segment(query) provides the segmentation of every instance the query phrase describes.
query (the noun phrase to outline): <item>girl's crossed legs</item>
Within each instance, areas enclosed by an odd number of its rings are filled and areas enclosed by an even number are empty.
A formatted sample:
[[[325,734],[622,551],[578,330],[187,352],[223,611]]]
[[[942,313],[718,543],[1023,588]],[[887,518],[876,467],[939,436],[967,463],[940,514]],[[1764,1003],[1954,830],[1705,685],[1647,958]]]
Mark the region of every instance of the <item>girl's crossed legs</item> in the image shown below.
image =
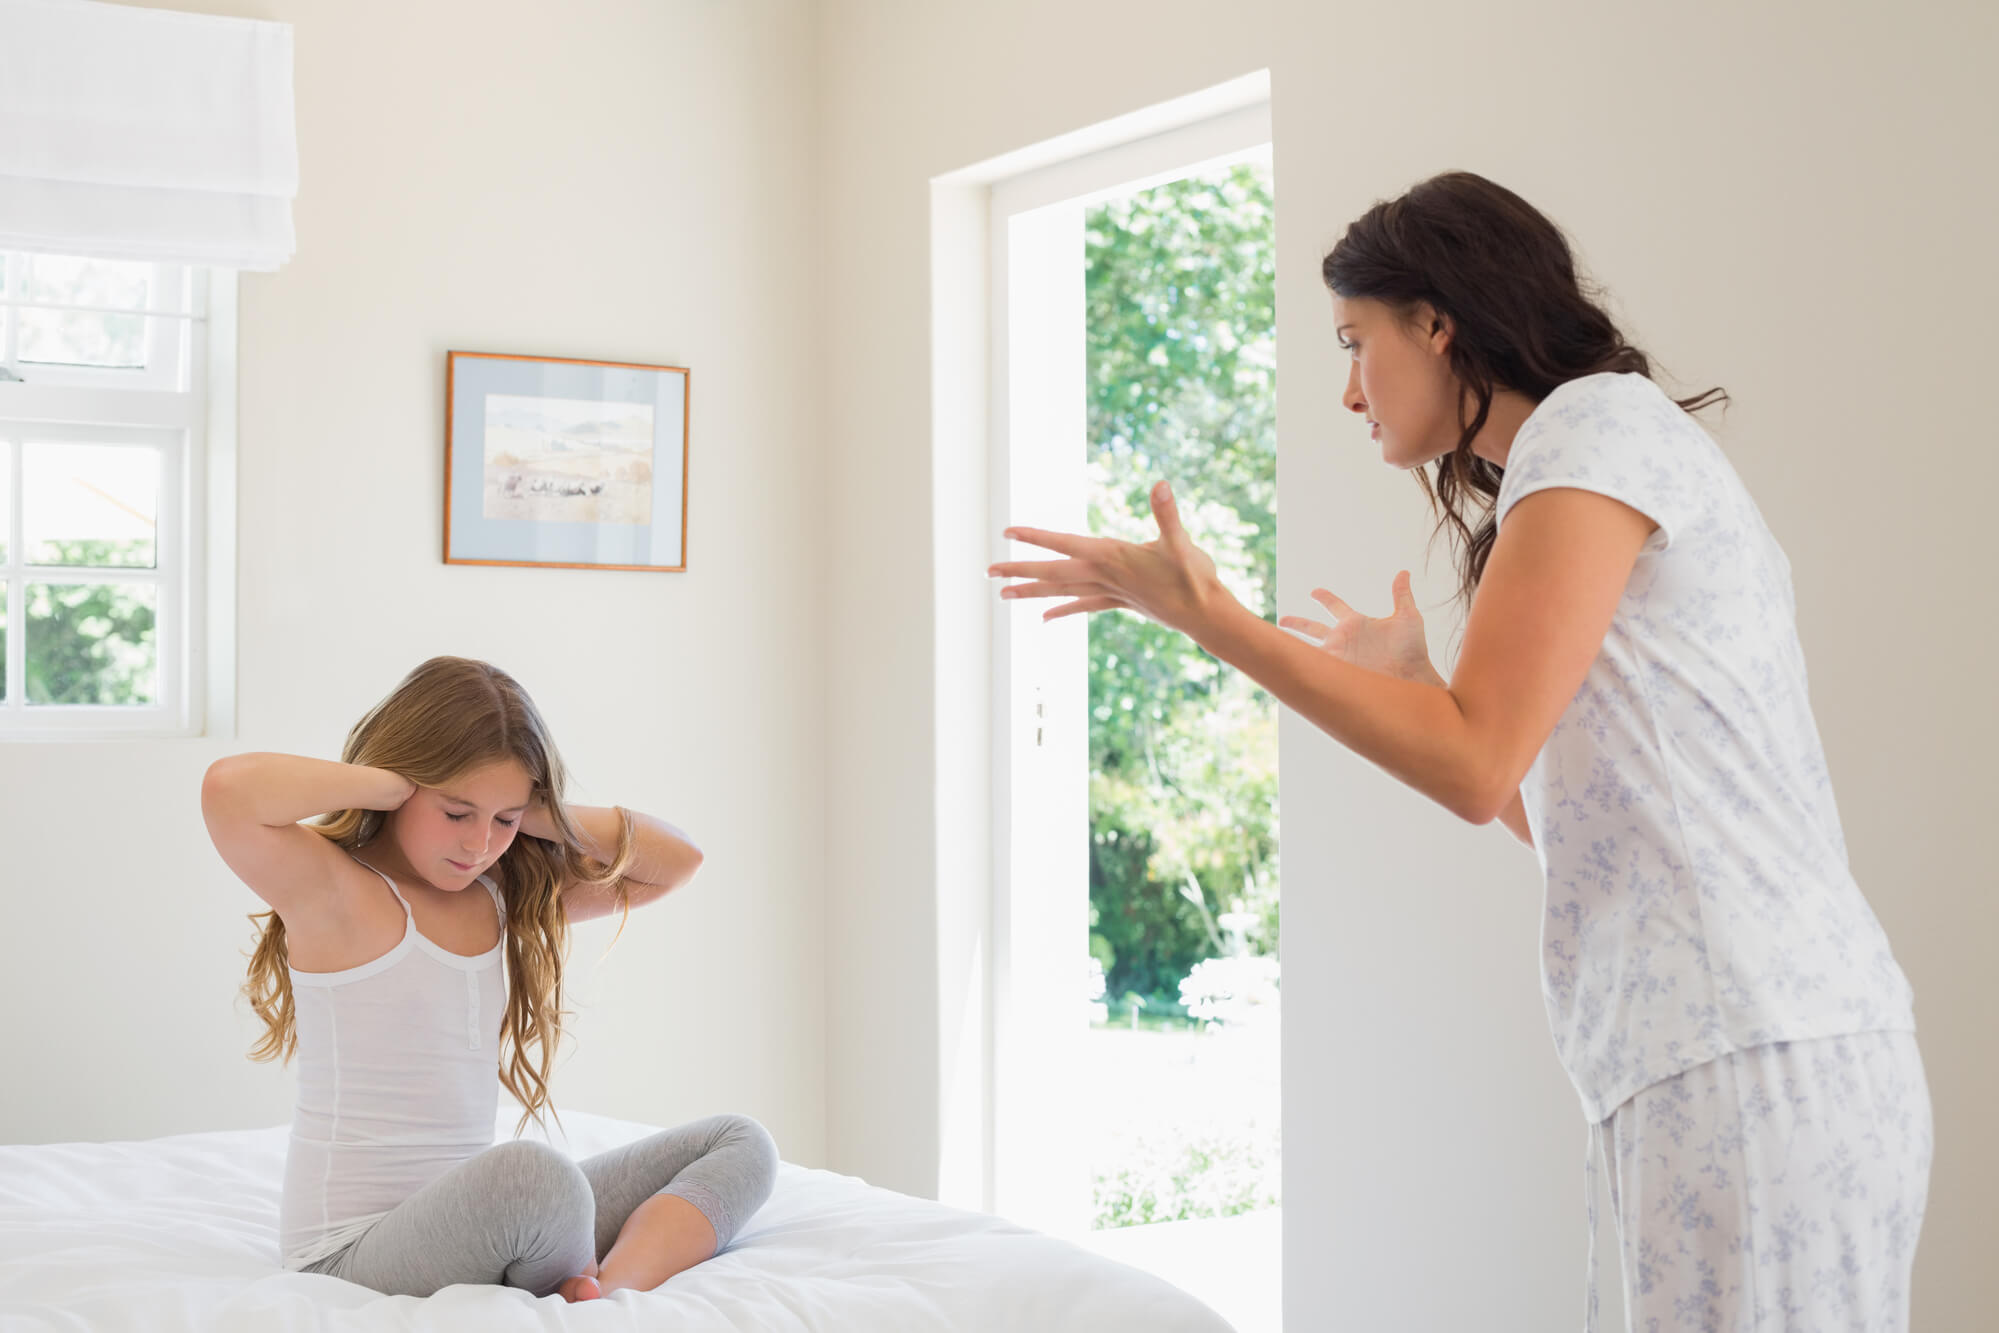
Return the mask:
[[[569,1278],[598,1271],[605,1291],[625,1286],[647,1289],[723,1248],[770,1195],[779,1158],[770,1134],[747,1116],[721,1115],[684,1125],[578,1162],[551,1146],[530,1140],[504,1141],[465,1161],[411,1195],[349,1246],[305,1267],[386,1293],[426,1296],[452,1284],[504,1284],[548,1296]],[[689,1211],[690,1207],[712,1232],[712,1241]]]

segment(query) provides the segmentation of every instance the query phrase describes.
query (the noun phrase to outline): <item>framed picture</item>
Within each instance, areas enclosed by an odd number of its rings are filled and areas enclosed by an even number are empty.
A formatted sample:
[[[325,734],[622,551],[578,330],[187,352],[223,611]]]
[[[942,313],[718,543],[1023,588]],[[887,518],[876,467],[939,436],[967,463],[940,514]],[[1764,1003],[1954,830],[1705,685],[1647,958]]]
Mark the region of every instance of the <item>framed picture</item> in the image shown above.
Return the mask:
[[[452,351],[448,353],[444,541],[445,563],[685,571],[689,429],[689,371],[685,368],[570,359]]]

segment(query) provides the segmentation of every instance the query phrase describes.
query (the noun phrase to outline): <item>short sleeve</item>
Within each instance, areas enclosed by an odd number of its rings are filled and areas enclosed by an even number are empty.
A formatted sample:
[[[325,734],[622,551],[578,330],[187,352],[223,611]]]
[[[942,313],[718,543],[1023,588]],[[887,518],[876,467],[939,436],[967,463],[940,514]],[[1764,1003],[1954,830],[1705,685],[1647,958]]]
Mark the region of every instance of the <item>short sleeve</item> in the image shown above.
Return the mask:
[[[1570,381],[1548,395],[1516,433],[1495,507],[1495,523],[1502,524],[1513,505],[1526,496],[1546,489],[1569,488],[1601,493],[1640,511],[1658,525],[1658,549],[1668,549],[1698,511],[1703,465],[1699,427],[1651,381],[1642,375],[1607,373]]]

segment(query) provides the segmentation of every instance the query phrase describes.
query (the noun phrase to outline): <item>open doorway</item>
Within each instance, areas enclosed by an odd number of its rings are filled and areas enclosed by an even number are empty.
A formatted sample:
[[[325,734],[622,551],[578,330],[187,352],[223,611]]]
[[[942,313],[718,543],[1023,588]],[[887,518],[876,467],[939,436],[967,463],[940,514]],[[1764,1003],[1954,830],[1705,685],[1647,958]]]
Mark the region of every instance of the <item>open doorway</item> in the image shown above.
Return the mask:
[[[1181,636],[1128,613],[1093,616],[1088,627],[1090,1020],[1076,1093],[1091,1184],[1093,1245],[1128,1261],[1197,1283],[1247,1331],[1259,1277],[1274,1310],[1274,1256],[1280,1248],[1280,974],[1276,706],[1270,695]],[[1254,159],[1107,200],[1085,213],[1089,420],[1085,490],[1091,531],[1141,541],[1153,536],[1147,496],[1154,481],[1172,481],[1185,523],[1245,605],[1274,617],[1276,543],[1274,237],[1270,167]]]
[[[1039,606],[1008,603],[994,624],[994,820],[991,1193],[994,1209],[1156,1272],[1208,1300],[1244,1333],[1275,1333],[1279,1307],[1279,907],[1276,708],[1267,694],[1184,639],[1125,612],[1042,623]],[[1149,485],[1172,480],[1183,519],[1245,605],[1275,616],[1275,363],[1273,194],[1266,105],[996,185],[992,195],[994,508],[996,520],[1149,540]]]

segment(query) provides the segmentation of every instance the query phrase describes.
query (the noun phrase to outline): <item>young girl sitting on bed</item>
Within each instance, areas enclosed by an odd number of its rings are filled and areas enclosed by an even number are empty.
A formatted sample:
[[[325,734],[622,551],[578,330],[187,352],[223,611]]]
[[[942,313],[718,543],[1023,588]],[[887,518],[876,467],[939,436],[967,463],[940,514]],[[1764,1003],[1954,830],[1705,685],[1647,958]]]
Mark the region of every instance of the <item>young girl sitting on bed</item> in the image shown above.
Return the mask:
[[[778,1154],[765,1129],[745,1116],[714,1116],[579,1162],[535,1140],[492,1141],[500,1083],[525,1107],[520,1125],[549,1105],[548,1080],[561,1033],[563,963],[570,923],[646,904],[690,880],[703,854],[668,823],[629,811],[566,805],[564,768],[533,701],[509,675],[482,662],[440,656],[422,664],[352,729],[340,763],[265,752],[226,757],[209,768],[202,787],[203,818],[222,859],[274,910],[251,917],[263,924],[243,991],[269,1027],[253,1058],[299,1057],[299,1082],[280,1216],[284,1267],[340,1277],[389,1294],[428,1295],[452,1283],[505,1284],[575,1302],[624,1288],[647,1290],[718,1252],[770,1195]]]

